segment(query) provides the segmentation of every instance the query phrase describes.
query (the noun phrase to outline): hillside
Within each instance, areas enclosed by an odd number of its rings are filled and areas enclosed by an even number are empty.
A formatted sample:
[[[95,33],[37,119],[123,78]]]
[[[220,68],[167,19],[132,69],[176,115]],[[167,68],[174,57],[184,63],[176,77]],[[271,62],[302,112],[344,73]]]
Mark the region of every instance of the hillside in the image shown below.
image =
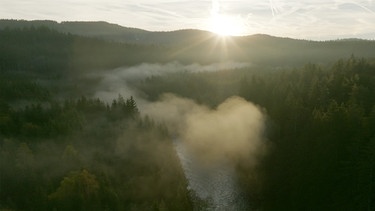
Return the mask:
[[[241,37],[219,37],[209,32],[194,30],[183,30],[168,32],[152,32],[139,29],[128,28],[117,25],[104,22],[67,22],[59,23],[52,21],[28,21],[0,20],[0,29],[13,29],[17,29],[46,27],[54,31],[72,35],[58,35],[68,37],[73,35],[84,36],[78,40],[84,40],[83,37],[94,38],[99,40],[90,42],[101,43],[107,47],[93,45],[89,47],[92,49],[91,54],[101,54],[104,49],[108,49],[105,54],[107,58],[99,58],[99,60],[113,60],[116,56],[116,62],[107,62],[118,66],[143,62],[154,62],[177,61],[184,63],[201,63],[207,64],[215,62],[229,61],[244,62],[251,63],[255,65],[264,65],[276,67],[287,66],[299,66],[309,62],[321,64],[330,64],[338,59],[348,57],[351,55],[367,58],[371,60],[374,58],[375,41],[366,40],[352,39],[329,41],[312,41],[275,37],[261,34]],[[12,38],[14,42],[10,48],[17,48],[18,43],[17,36]],[[75,49],[83,49],[78,42],[74,42]],[[8,43],[12,41],[10,41],[3,37],[1,42]],[[29,39],[29,37],[20,37],[20,39]],[[121,42],[120,46],[112,42]]]
[[[198,30],[185,30],[169,32],[153,32],[135,28],[131,28],[125,27],[115,24],[104,22],[63,22],[59,23],[54,21],[43,20],[39,21],[7,20],[0,20],[0,29],[8,28],[13,29],[28,27],[37,27],[45,26],[49,28],[60,32],[103,39],[108,41],[123,42],[137,44],[145,44],[149,45],[152,44],[159,45],[157,44],[169,45],[178,43],[181,39],[185,39],[192,36],[196,36],[198,34],[209,34],[211,33]]]
[[[185,30],[170,32],[152,32],[100,22],[81,22],[59,23],[51,21],[13,21],[1,20],[0,28],[0,210],[120,210],[210,210],[232,203],[242,208],[222,210],[298,210],[375,210],[375,178],[373,174],[375,154],[375,41],[353,39],[319,42],[276,37],[261,34],[242,37],[219,37],[205,31]]]

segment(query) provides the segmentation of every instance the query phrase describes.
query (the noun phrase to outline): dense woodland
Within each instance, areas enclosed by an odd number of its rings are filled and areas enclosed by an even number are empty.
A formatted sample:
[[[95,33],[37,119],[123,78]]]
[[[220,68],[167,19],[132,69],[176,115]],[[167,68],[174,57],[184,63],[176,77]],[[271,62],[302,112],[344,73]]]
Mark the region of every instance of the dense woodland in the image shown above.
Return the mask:
[[[133,96],[123,96],[119,92],[117,98],[110,102],[95,98],[87,91],[76,92],[75,83],[86,83],[90,90],[95,90],[95,83],[82,77],[91,70],[102,71],[120,66],[128,66],[144,62],[166,62],[170,57],[158,52],[169,48],[112,42],[62,33],[43,27],[42,28],[0,29],[0,209],[13,210],[193,210],[194,193],[187,189],[187,182],[174,149],[170,133],[165,126],[143,115]],[[362,58],[347,52],[347,58],[338,58],[334,63],[295,65],[299,62],[284,66],[277,66],[277,59],[266,66],[258,65],[237,69],[195,73],[184,72],[153,76],[130,83],[131,87],[140,91],[147,100],[154,101],[163,93],[170,92],[214,108],[229,96],[238,95],[262,107],[267,118],[265,135],[267,151],[255,167],[242,160],[236,164],[240,182],[249,204],[253,209],[264,210],[375,210],[375,204],[375,95],[375,58]]]
[[[114,65],[111,55],[103,59],[102,50],[99,54],[91,53],[87,59],[74,57],[74,47],[89,54],[91,47],[104,50],[106,48],[121,55],[130,55],[131,46],[125,45],[119,47],[115,44],[102,41],[61,34],[47,28],[29,29],[0,31],[1,58],[0,81],[0,141],[1,145],[0,156],[0,209],[23,210],[192,210],[191,195],[187,189],[187,184],[167,130],[164,126],[155,123],[147,117],[142,117],[133,96],[119,96],[111,102],[105,102],[100,99],[84,96],[68,95],[67,87],[74,86],[76,77],[94,66],[102,68]],[[90,61],[99,61],[95,65]]]
[[[191,98],[199,102],[213,106],[221,102],[229,96],[236,94],[265,108],[268,120],[266,133],[269,151],[266,156],[262,158],[255,170],[250,168],[244,160],[238,166],[241,181],[248,192],[248,199],[252,205],[263,210],[371,210],[375,209],[375,179],[373,175],[375,152],[375,65],[364,59],[352,57],[341,59],[331,66],[324,68],[314,64],[307,64],[303,67],[291,69],[274,70],[255,68],[188,75],[175,74],[168,77],[153,77],[138,86],[150,95],[151,99],[164,92],[174,90],[177,94]]]

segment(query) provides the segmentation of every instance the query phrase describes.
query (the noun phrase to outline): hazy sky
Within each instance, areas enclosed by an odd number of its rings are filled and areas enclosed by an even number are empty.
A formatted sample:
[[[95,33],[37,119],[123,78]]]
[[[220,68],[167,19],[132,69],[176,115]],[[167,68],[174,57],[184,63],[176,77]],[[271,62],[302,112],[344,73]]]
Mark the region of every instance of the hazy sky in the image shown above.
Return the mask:
[[[373,0],[268,0],[193,0],[189,1],[185,0],[0,0],[0,19],[24,19],[28,20],[45,19],[60,21],[72,21],[76,20],[91,21],[101,20],[126,26],[140,28],[148,30],[167,31],[188,28],[194,28],[215,31],[220,33],[242,35],[261,33],[278,36],[308,39],[330,39],[352,37],[375,39],[375,4]]]

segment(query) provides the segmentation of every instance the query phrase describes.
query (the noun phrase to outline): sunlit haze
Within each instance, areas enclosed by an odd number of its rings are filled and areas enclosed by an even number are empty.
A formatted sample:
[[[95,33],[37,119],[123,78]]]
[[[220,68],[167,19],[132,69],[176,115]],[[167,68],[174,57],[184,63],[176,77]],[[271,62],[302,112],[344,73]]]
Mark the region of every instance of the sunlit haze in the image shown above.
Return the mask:
[[[0,211],[23,210],[167,210],[176,211],[209,210],[213,211],[290,210],[375,210],[375,0],[126,0],[0,0]]]
[[[181,29],[199,29],[211,31],[223,35],[233,35],[268,34],[276,36],[319,40],[343,38],[356,38],[375,39],[375,5],[373,0],[329,0],[325,1],[321,0],[308,1],[304,0],[299,1],[273,0],[266,1],[242,0],[231,1],[227,0],[198,0],[194,1],[178,0],[130,0],[126,1],[116,0],[101,1],[97,0],[62,0],[58,1],[40,0],[0,0],[0,19],[7,19],[74,21],[106,21],[124,26],[144,29],[154,31],[169,31]]]

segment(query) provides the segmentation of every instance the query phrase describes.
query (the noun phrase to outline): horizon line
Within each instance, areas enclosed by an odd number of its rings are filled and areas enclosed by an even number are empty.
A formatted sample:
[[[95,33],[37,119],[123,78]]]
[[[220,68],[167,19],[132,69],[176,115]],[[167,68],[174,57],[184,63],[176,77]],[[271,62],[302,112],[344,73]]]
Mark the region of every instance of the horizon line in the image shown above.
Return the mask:
[[[48,19],[12,19],[0,18],[0,21],[16,21],[35,22],[39,22],[37,21],[44,22],[42,21],[49,22],[54,22],[58,24],[71,23],[103,23],[111,25],[115,25],[122,28],[134,29],[143,31],[151,33],[165,33],[183,31],[193,30],[198,31],[210,33],[214,35],[225,37],[233,37],[237,38],[244,37],[248,37],[260,35],[273,37],[275,38],[288,39],[304,41],[322,42],[335,41],[356,40],[371,41],[375,41],[375,38],[371,38],[353,37],[346,36],[333,38],[319,39],[300,38],[274,35],[270,34],[262,33],[247,34],[241,35],[227,35],[223,36],[216,33],[212,31],[203,29],[195,28],[184,28],[172,30],[150,30],[142,28],[137,27],[125,26],[118,23],[115,23],[103,20],[65,20],[60,21]]]

